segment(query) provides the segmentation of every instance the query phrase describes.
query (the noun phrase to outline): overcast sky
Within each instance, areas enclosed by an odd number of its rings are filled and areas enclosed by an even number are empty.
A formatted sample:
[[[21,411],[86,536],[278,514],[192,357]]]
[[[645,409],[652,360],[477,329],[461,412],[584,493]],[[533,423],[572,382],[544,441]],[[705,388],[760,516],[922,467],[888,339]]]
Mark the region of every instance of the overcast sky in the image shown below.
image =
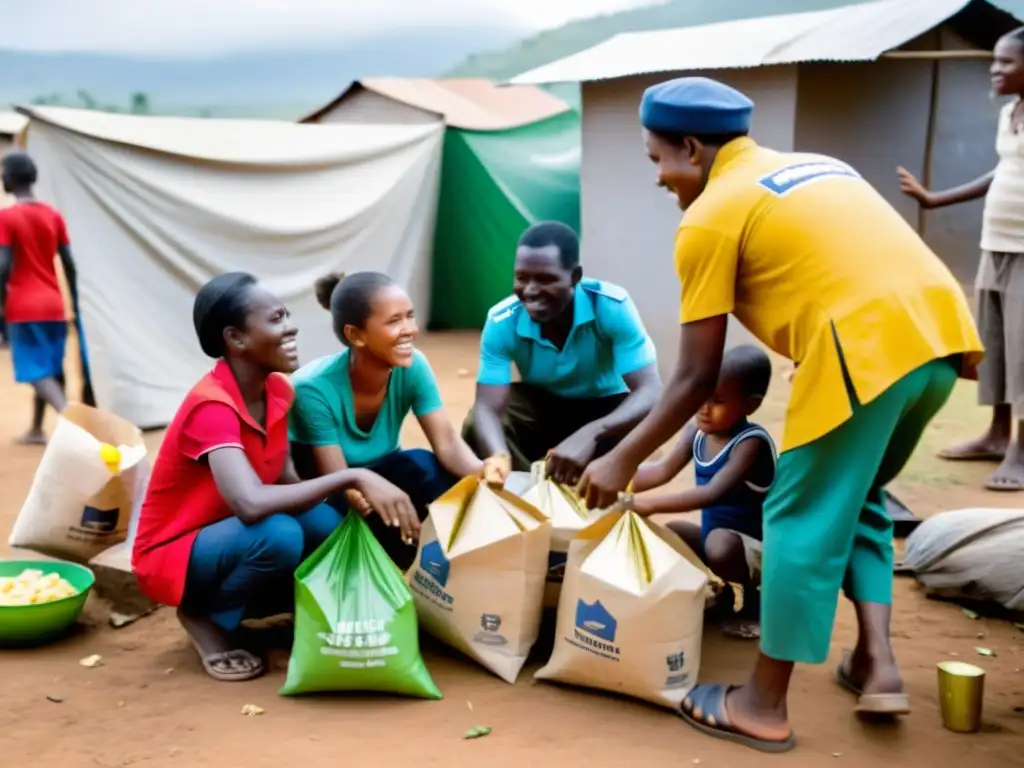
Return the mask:
[[[158,55],[207,55],[305,43],[314,45],[333,42],[390,28],[426,25],[503,24],[537,30],[554,27],[572,19],[649,4],[658,0],[27,0],[0,0],[0,48],[55,51],[99,51]]]

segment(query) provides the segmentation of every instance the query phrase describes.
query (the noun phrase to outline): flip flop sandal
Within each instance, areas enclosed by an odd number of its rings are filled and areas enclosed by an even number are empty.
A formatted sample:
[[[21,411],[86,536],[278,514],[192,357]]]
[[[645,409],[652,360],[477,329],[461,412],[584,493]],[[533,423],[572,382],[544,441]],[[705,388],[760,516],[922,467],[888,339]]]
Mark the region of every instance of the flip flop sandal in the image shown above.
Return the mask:
[[[941,450],[937,455],[942,460],[953,462],[974,462],[1001,461],[1005,456],[1001,453],[986,451],[982,451],[960,454],[951,454]]]
[[[754,620],[733,619],[723,622],[721,629],[723,635],[730,638],[742,640],[757,640],[761,638],[760,629],[760,624]]]
[[[238,649],[230,651],[201,656],[200,659],[207,673],[216,680],[227,682],[239,682],[251,680],[263,675],[265,671],[265,666],[262,660],[258,657],[245,650]],[[250,670],[227,671],[217,666],[219,662],[243,659],[254,665]]]
[[[789,751],[796,746],[795,736],[791,734],[782,741],[762,739],[741,732],[731,725],[726,712],[725,701],[727,693],[735,686],[719,684],[704,684],[696,686],[682,703],[679,713],[688,724],[697,730],[709,736],[739,744],[766,753],[781,753]]]
[[[838,685],[859,698],[854,712],[864,714],[893,716],[910,714],[911,710],[908,693],[889,693],[865,694],[860,687],[849,678],[846,672],[846,666],[849,659],[848,653],[836,669],[835,678]]]
[[[205,654],[193,640],[193,645],[207,674],[218,681],[229,682],[239,682],[251,680],[263,675],[266,670],[265,663],[257,656],[243,649],[236,649],[210,654]],[[248,671],[240,670],[226,670],[217,666],[222,662],[243,659],[249,662],[251,667]]]
[[[1020,481],[1007,479],[1002,481],[987,481],[984,487],[988,490],[999,492],[1019,492],[1024,490],[1024,485]]]

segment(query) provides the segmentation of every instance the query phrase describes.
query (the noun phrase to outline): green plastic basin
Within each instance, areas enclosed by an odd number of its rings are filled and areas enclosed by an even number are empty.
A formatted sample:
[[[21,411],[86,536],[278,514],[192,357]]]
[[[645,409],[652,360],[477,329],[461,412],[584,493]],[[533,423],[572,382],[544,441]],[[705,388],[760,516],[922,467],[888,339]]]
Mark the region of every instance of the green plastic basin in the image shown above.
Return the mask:
[[[76,595],[52,602],[25,606],[0,606],[0,647],[22,647],[39,645],[56,640],[68,633],[77,621],[95,581],[95,576],[89,568],[71,562],[40,560],[0,560],[0,577],[16,577],[26,569],[41,569],[45,574],[56,573],[67,581],[78,591]]]

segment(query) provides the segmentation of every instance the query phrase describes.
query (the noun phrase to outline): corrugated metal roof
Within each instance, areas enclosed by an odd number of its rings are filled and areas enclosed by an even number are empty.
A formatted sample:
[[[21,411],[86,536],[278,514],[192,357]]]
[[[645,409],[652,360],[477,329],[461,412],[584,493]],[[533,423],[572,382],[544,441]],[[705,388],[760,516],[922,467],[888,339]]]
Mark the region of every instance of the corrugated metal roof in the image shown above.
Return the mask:
[[[448,126],[469,130],[503,130],[530,124],[569,111],[571,107],[561,99],[542,89],[530,85],[499,87],[489,80],[469,78],[441,79],[384,77],[368,77],[355,82],[335,100],[299,122],[316,122],[325,113],[343,104],[345,98],[359,88],[371,91],[391,99],[441,116]]]
[[[971,0],[880,0],[876,2],[844,6],[830,10],[745,19],[686,28],[620,34],[598,45],[513,78],[514,84],[541,84],[559,82],[581,82],[657,72],[741,68],[819,60],[848,61],[871,61],[917,37],[954,16],[970,4]]]

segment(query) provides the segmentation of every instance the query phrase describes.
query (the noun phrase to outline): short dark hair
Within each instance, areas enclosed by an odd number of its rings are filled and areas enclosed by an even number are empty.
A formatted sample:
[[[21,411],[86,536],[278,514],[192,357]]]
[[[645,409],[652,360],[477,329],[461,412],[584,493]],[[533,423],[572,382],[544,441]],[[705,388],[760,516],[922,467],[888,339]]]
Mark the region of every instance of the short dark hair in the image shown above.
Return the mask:
[[[318,301],[323,307],[331,312],[333,327],[336,336],[346,347],[349,343],[343,330],[348,324],[363,329],[367,320],[373,313],[373,301],[380,289],[396,284],[389,276],[378,272],[365,271],[346,275],[342,273],[331,273],[320,278],[315,283],[314,288]]]
[[[695,139],[705,146],[719,148],[737,139],[746,137],[750,134],[747,131],[722,134],[699,134],[679,132],[660,132],[653,132],[663,140],[672,145],[677,147],[682,146],[686,138],[691,138]]]
[[[8,153],[2,159],[2,176],[6,185],[14,189],[29,187],[35,184],[38,178],[38,170],[36,164],[26,152],[16,150]]]
[[[202,286],[196,295],[193,308],[193,321],[200,345],[204,353],[213,358],[225,357],[227,351],[223,332],[230,327],[241,329],[246,327],[249,305],[249,293],[258,280],[252,274],[241,272],[230,272],[215,277]]]
[[[1024,26],[1021,26],[1007,33],[1004,37],[1012,39],[1024,48]]]
[[[580,263],[580,249],[579,238],[576,232],[566,224],[555,221],[543,221],[530,226],[521,236],[518,243],[518,247],[537,249],[553,246],[558,247],[560,264],[565,270],[574,270]]]
[[[719,379],[723,381],[735,378],[740,380],[743,394],[748,397],[758,397],[762,398],[766,395],[771,381],[772,371],[771,361],[767,354],[761,347],[749,344],[734,347],[726,351],[721,366]]]

